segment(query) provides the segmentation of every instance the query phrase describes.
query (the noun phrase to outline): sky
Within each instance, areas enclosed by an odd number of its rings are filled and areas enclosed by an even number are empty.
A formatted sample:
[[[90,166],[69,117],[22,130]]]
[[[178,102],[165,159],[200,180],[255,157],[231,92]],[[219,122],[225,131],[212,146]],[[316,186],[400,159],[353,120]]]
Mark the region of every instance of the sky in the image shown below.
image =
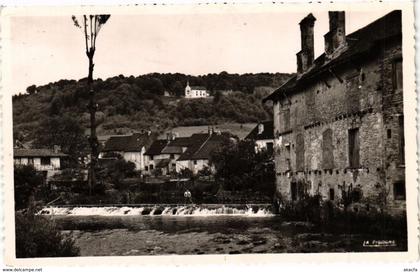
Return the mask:
[[[300,34],[299,23],[309,12],[272,12],[274,13],[225,14],[202,14],[128,15],[112,15],[108,22],[102,28],[97,40],[97,48],[94,58],[95,65],[94,78],[106,78],[122,74],[126,76],[156,72],[167,73],[182,73],[196,75],[226,71],[230,73],[240,73],[277,72],[292,73],[296,71],[296,54],[300,49]],[[74,26],[70,16],[17,16],[11,18],[10,25],[11,93],[24,92],[29,85],[43,85],[63,79],[79,79],[87,76],[87,58],[84,52],[84,37],[82,31]],[[366,25],[389,12],[389,10],[376,10],[369,12],[346,12],[346,33],[348,34]],[[324,34],[328,32],[328,12],[313,12],[317,19],[315,23],[315,56],[319,56],[324,50]]]

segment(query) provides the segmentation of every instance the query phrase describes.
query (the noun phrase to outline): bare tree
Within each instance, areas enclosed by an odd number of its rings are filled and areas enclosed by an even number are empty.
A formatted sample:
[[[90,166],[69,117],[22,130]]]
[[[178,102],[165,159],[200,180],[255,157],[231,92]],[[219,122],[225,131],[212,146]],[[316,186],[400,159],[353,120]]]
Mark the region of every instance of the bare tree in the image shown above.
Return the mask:
[[[92,87],[94,66],[93,59],[96,48],[96,38],[101,28],[107,21],[110,17],[110,15],[83,15],[80,19],[76,18],[76,16],[71,16],[75,26],[83,30],[85,41],[85,46],[86,54],[89,60],[89,69],[87,81],[89,93],[89,102],[88,107],[90,115],[90,134],[89,141],[91,149],[91,154],[89,172],[89,194],[92,194],[92,187],[96,182],[95,169],[98,157],[98,146],[99,146],[96,134],[96,121],[95,116],[97,108],[94,98],[94,91]]]

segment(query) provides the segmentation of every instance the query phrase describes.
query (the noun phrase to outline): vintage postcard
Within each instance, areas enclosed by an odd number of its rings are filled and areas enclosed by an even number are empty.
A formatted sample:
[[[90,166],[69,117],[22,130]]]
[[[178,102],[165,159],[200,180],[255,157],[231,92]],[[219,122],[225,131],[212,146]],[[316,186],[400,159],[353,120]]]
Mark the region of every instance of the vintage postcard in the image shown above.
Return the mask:
[[[90,7],[29,7],[4,8],[1,12],[1,106],[6,265],[50,265],[212,264],[350,261],[396,262],[418,260],[418,214],[415,67],[413,2],[355,2],[350,4],[329,3],[305,4],[200,4]]]

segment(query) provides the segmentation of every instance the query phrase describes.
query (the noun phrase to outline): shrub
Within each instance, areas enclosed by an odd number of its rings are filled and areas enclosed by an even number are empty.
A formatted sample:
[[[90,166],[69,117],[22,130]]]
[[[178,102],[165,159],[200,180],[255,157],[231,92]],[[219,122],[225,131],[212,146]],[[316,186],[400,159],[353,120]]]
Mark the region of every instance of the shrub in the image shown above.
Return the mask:
[[[62,257],[79,256],[79,249],[74,245],[74,241],[70,238],[60,233],[59,231],[53,222],[41,216],[33,215],[24,215],[20,213],[16,213],[15,219],[16,233],[15,242],[16,240],[16,257],[19,258],[42,257]]]

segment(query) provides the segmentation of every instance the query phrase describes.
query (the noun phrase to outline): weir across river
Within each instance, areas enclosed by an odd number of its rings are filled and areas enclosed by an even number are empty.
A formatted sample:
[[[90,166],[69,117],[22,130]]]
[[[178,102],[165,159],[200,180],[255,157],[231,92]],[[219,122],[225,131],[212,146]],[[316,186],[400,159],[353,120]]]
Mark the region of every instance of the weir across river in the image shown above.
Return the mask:
[[[48,206],[42,209],[38,214],[43,215],[77,216],[134,216],[139,215],[160,216],[214,216],[221,215],[244,216],[273,216],[272,205],[270,204],[201,204],[199,205],[191,204],[116,204],[114,205],[66,205]]]

